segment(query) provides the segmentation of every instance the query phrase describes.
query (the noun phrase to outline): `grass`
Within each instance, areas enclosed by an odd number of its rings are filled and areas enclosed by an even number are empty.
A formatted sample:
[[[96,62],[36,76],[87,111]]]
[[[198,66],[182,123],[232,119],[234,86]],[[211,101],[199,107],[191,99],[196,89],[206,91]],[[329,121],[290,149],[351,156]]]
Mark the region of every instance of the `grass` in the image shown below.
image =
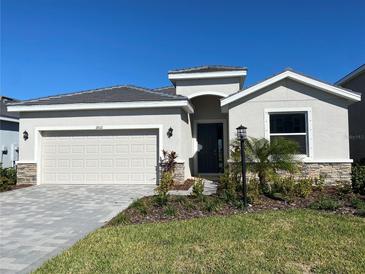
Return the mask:
[[[365,273],[365,218],[340,215],[303,209],[302,210],[268,211],[259,213],[241,214],[224,217],[211,217],[165,223],[106,227],[92,233],[65,252],[44,264],[36,273],[131,273],[180,272],[193,273],[215,272],[224,273],[253,272],[268,273],[273,272],[300,273],[307,272]]]

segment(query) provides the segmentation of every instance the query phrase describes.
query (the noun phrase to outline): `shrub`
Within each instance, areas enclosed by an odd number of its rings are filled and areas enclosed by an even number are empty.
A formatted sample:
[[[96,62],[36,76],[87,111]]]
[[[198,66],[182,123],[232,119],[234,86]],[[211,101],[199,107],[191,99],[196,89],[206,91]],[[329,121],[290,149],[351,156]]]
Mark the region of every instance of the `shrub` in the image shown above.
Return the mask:
[[[353,198],[351,201],[352,206],[357,209],[364,209],[365,211],[365,201],[358,198]]]
[[[291,176],[286,177],[274,176],[273,181],[270,185],[270,196],[276,199],[291,201],[292,199],[295,195],[295,181],[293,177]]]
[[[296,180],[293,176],[288,176],[284,177],[274,176],[273,181],[270,186],[270,196],[274,198],[287,201],[291,201],[295,197],[300,197],[305,198],[312,192],[313,188],[313,179],[309,178],[304,178]]]
[[[228,171],[225,171],[223,175],[220,178],[218,184],[218,188],[217,190],[220,197],[227,202],[232,202],[237,200],[238,198],[237,192],[239,188],[239,182],[236,176]]]
[[[175,208],[171,206],[167,206],[164,211],[164,214],[168,216],[175,216],[176,214],[176,210]]]
[[[352,187],[354,192],[363,195],[365,195],[365,166],[358,165],[354,165],[352,168]]]
[[[203,196],[204,188],[204,183],[202,178],[198,178],[194,180],[194,184],[192,190],[192,195],[196,197],[201,197]]]
[[[351,200],[351,203],[352,205],[356,210],[355,214],[359,216],[361,216],[365,217],[365,201],[358,198],[355,198]]]
[[[169,172],[173,174],[175,170],[176,166],[176,158],[178,157],[176,153],[177,152],[163,150],[163,157],[160,161],[160,165],[162,172],[162,173]]]
[[[108,222],[107,226],[126,225],[131,223],[130,218],[123,212],[121,212],[111,220]]]
[[[214,198],[212,199],[208,199],[206,200],[204,205],[204,209],[209,212],[213,212],[217,211],[220,207],[221,206],[221,202],[218,198]]]
[[[294,188],[295,195],[300,197],[305,198],[313,191],[313,183],[314,183],[312,178],[301,178],[303,179],[299,179]]]
[[[249,203],[253,203],[259,200],[260,195],[261,193],[260,188],[260,184],[258,180],[259,179],[254,178],[250,178],[248,181],[247,190],[248,193],[247,194]]]
[[[333,211],[339,208],[340,207],[340,203],[336,200],[328,197],[321,197],[320,199],[314,202],[309,205],[309,208],[317,210],[328,210]]]
[[[338,182],[337,189],[336,187],[337,193],[337,195],[342,199],[346,197],[347,196],[352,193],[352,189],[351,185],[345,182]]]
[[[171,172],[164,172],[162,175],[161,179],[159,184],[155,190],[158,196],[157,200],[160,205],[163,205],[167,203],[168,196],[168,192],[172,186],[173,184],[173,176]]]
[[[314,182],[314,188],[317,190],[322,191],[324,188],[325,183],[326,175],[322,174],[320,174],[318,178],[314,178],[313,184]]]
[[[147,206],[145,201],[142,199],[136,199],[138,200],[134,200],[130,206],[129,207],[129,208],[133,208],[137,210],[142,214],[145,215],[147,214],[148,206]]]
[[[0,165],[0,192],[9,190],[13,187],[12,186],[16,185],[16,169],[14,168],[2,168]]]

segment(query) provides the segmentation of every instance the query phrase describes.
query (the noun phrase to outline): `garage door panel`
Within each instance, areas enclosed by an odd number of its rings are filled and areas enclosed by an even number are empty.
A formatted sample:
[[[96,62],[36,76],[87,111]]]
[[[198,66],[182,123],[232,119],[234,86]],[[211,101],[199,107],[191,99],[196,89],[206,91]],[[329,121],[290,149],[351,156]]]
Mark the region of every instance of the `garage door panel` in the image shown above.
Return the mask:
[[[92,144],[94,145],[89,145],[85,146],[85,153],[88,154],[97,154],[99,152],[99,148],[97,144]]]
[[[91,184],[97,184],[99,180],[98,175],[97,173],[86,173],[85,176],[85,182],[87,182]]]
[[[156,168],[157,164],[158,143],[157,130],[115,130],[111,131],[78,131],[42,132],[42,158],[41,177],[42,183],[59,184],[156,184],[157,176]]]
[[[129,168],[129,159],[125,158],[127,159],[115,159],[115,167],[118,168]]]
[[[71,153],[74,154],[83,154],[84,152],[84,147],[81,143],[80,145],[72,145]]]
[[[69,168],[70,166],[70,160],[68,159],[61,159],[57,161],[57,168]]]
[[[88,168],[98,168],[99,166],[99,160],[97,159],[88,159],[90,160],[85,160],[85,167]]]

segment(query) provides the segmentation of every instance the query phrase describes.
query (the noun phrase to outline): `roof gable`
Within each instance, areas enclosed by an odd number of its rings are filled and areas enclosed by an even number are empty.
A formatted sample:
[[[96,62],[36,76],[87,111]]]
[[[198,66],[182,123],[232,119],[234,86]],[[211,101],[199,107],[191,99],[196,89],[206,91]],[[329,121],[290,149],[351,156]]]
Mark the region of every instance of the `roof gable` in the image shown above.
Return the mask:
[[[221,100],[221,106],[225,106],[229,104],[254,93],[268,86],[287,78],[312,87],[322,90],[326,92],[354,102],[357,102],[361,100],[361,95],[352,91],[329,84],[315,79],[293,71],[288,69],[276,75],[245,89],[231,95]]]

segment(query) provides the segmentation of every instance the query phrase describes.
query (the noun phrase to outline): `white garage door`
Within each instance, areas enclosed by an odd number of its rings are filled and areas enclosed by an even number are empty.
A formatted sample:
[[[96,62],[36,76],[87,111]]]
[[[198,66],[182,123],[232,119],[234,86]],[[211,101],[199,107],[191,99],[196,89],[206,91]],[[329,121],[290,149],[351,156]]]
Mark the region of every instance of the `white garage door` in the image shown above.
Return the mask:
[[[158,139],[157,130],[98,130],[93,131],[51,131],[42,133],[41,163],[41,183],[52,184],[156,184],[157,166]]]

